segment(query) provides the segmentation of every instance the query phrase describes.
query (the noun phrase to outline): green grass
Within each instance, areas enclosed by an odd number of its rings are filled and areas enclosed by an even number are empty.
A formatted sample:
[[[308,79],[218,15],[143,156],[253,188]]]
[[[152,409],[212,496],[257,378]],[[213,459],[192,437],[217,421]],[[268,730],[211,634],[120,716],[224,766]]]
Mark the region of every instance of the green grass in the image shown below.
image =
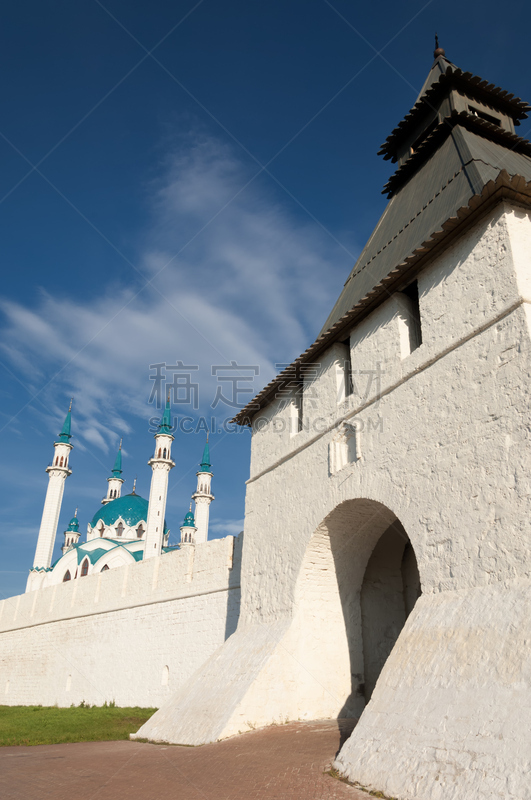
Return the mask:
[[[77,707],[64,708],[35,706],[0,706],[0,746],[50,744],[128,739],[130,733],[135,732],[157,709],[135,708],[120,708],[112,706],[92,707],[83,704]]]

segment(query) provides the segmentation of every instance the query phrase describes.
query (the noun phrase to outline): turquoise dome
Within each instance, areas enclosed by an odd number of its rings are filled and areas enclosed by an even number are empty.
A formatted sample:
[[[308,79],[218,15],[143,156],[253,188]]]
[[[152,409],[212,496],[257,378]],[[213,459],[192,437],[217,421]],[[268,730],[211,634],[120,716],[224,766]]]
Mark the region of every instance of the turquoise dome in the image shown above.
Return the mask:
[[[183,524],[182,528],[183,527],[195,527],[195,523],[194,516],[193,512],[190,510],[185,516]]]
[[[67,531],[78,532],[79,530],[79,522],[76,515],[70,520]]]
[[[147,521],[148,511],[148,501],[136,494],[129,494],[111,501],[103,506],[94,516],[90,524],[93,530],[101,519],[106,526],[111,526],[115,524],[119,518],[123,519],[127,526],[133,527],[141,521]]]

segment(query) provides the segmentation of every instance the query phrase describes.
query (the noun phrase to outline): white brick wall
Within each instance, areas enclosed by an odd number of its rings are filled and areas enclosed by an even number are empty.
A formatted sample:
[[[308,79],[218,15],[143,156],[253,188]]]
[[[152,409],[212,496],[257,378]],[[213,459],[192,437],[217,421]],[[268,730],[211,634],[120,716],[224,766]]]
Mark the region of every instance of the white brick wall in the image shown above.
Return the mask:
[[[96,574],[5,600],[0,603],[0,697],[3,704],[35,704],[68,706],[83,701],[99,705],[113,700],[119,705],[158,706],[174,692],[224,641],[236,627],[238,617],[241,540],[229,537],[156,558]],[[162,686],[165,666],[169,672],[168,683]]]

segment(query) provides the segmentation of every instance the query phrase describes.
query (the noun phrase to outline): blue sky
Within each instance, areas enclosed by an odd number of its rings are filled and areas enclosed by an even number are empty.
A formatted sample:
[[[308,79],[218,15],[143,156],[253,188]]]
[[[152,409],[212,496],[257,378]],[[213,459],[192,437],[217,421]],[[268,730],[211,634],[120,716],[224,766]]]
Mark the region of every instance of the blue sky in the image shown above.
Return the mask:
[[[504,16],[495,2],[414,2],[367,4],[321,0],[162,2],[76,0],[41,3],[23,1],[3,7],[0,23],[0,200],[2,279],[0,290],[0,426],[3,523],[0,533],[0,595],[22,592],[33,556],[47,482],[46,468],[69,401],[74,394],[72,474],[67,481],[57,541],[77,505],[82,531],[99,506],[120,437],[124,437],[125,492],[137,475],[139,493],[148,498],[153,441],[149,421],[158,411],[149,403],[154,363],[195,365],[192,381],[199,384],[199,406],[175,405],[176,414],[216,419],[215,428],[235,411],[228,406],[211,407],[219,384],[211,368],[235,363],[260,368],[252,383],[242,384],[256,392],[275,374],[275,364],[292,360],[313,341],[386,202],[381,192],[391,166],[376,155],[379,145],[414,102],[431,64],[435,29],[451,61],[529,100],[531,93],[527,56],[531,11],[525,2],[513,2]],[[250,443],[248,432],[226,433],[212,435],[213,480],[212,535],[236,534],[242,526]],[[195,471],[204,444],[204,431],[176,434],[166,517],[175,541],[195,483]],[[519,134],[529,136],[530,126],[523,123]]]

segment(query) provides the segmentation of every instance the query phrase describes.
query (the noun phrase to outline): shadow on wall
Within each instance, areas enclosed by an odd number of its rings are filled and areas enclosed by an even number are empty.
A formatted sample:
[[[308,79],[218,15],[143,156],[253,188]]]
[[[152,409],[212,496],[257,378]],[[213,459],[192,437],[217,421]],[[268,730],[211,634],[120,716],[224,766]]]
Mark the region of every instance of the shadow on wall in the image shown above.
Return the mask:
[[[339,718],[355,718],[360,716],[371,695],[379,675],[420,593],[420,582],[415,555],[409,539],[402,525],[393,512],[381,503],[364,498],[343,502],[331,512],[315,532],[308,547],[301,573],[298,598],[301,632],[300,658],[336,705],[328,713]]]
[[[225,629],[225,640],[229,638],[236,630],[238,623],[240,612],[241,590],[241,569],[244,533],[243,530],[234,540],[232,559],[232,563],[229,575],[229,590],[227,594],[227,605]]]

